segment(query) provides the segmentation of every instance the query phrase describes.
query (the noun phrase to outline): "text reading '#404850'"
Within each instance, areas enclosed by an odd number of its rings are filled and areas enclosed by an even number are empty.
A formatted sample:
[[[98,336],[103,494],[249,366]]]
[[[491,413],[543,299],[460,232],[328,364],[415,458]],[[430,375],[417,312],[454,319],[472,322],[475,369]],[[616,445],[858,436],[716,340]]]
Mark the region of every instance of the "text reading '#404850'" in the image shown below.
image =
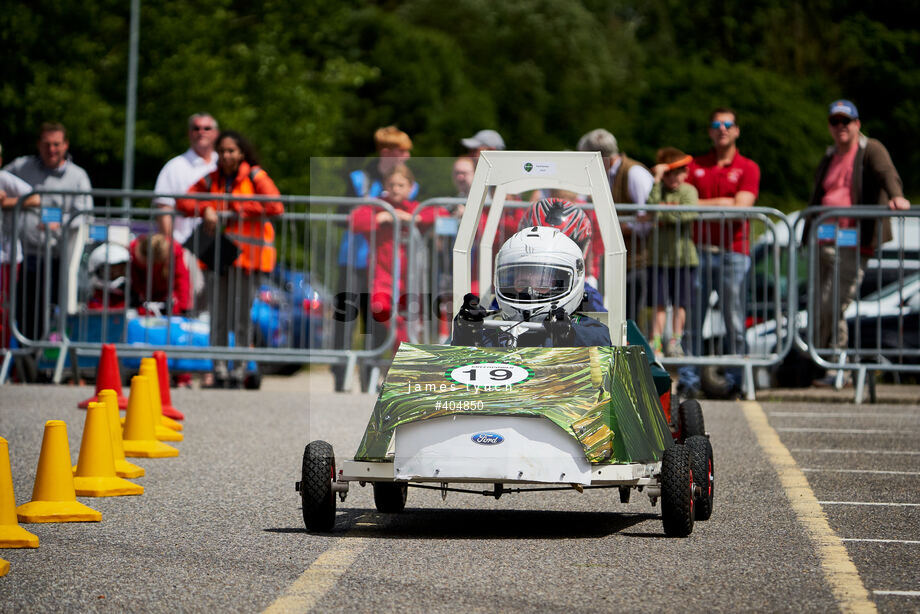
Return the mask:
[[[532,370],[521,366],[507,363],[483,362],[485,363],[473,363],[453,368],[445,374],[450,380],[468,387],[478,387],[491,388],[500,387],[504,388],[528,380],[533,374]]]
[[[480,400],[452,400],[446,401],[436,400],[434,406],[436,411],[442,410],[449,411],[471,411],[484,409],[484,402]]]

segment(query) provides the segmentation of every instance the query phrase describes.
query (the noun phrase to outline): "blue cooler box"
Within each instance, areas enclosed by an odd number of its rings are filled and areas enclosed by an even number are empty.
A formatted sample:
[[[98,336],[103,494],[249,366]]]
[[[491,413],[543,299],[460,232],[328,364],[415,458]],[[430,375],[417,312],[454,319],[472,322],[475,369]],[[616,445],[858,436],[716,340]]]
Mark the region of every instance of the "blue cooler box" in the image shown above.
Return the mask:
[[[129,344],[138,346],[151,345],[170,345],[184,347],[210,347],[209,324],[203,321],[176,316],[169,317],[169,340],[167,341],[167,317],[139,316],[128,322],[127,340]],[[211,371],[213,367],[212,361],[207,359],[168,358],[169,368],[179,371]],[[140,368],[140,358],[126,357],[121,360],[127,368]]]

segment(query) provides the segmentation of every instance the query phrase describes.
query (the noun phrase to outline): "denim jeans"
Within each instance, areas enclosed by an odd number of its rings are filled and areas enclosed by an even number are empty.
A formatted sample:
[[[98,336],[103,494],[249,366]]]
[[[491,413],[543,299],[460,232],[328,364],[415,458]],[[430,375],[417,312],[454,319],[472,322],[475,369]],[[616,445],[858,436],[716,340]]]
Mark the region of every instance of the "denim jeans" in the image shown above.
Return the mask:
[[[701,248],[699,273],[696,286],[697,296],[688,315],[687,339],[686,344],[690,354],[701,355],[745,354],[745,315],[746,281],[751,262],[749,255],[733,252],[711,252]],[[704,342],[702,338],[702,325],[709,307],[709,298],[713,290],[718,294],[718,305],[726,330],[718,346],[714,346],[711,339]],[[699,368],[693,365],[687,365],[679,369],[681,387],[698,390],[700,385]],[[740,388],[743,371],[739,368],[731,368],[726,371],[726,378],[735,388]]]

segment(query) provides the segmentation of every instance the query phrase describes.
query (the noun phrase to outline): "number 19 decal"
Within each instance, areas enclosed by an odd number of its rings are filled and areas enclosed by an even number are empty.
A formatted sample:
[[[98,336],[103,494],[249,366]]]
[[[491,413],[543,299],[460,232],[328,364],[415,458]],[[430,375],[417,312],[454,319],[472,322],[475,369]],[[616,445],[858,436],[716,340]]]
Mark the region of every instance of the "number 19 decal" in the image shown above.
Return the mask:
[[[523,382],[532,377],[533,372],[529,369],[516,365],[504,363],[474,363],[450,369],[446,374],[449,379],[462,385],[476,387],[503,387]]]

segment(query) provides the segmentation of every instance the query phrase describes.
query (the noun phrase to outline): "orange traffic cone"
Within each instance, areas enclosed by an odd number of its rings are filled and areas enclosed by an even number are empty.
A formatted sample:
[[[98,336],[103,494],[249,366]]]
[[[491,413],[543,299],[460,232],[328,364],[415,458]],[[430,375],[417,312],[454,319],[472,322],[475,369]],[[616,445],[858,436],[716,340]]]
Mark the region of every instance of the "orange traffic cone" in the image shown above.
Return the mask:
[[[90,403],[87,411],[76,472],[73,479],[75,492],[81,496],[115,496],[143,494],[144,488],[116,475],[113,448],[106,406],[102,403]]]
[[[184,415],[174,407],[171,400],[170,387],[170,377],[168,367],[168,360],[165,352],[157,350],[153,352],[153,356],[156,361],[158,374],[159,388],[161,399],[163,416],[176,420],[184,420]]]
[[[123,396],[123,392],[118,359],[115,346],[112,344],[103,344],[97,371],[96,386],[95,390],[96,394],[92,397],[79,403],[77,408],[86,409],[90,402],[98,402],[98,394],[101,390],[108,389],[112,389],[116,391],[118,400],[118,405],[119,409],[125,409],[128,404],[128,399]]]
[[[127,478],[137,478],[145,475],[145,469],[126,460],[119,411],[117,405],[117,397],[115,391],[107,389],[99,393],[100,401],[106,405],[108,421],[111,437],[116,476]]]
[[[182,425],[176,421],[165,417],[162,414],[158,380],[158,374],[155,360],[152,358],[142,358],[139,375],[148,377],[151,383],[150,389],[152,413],[154,424],[156,438],[162,441],[182,441],[184,438],[182,434],[176,431],[182,430]]]
[[[36,548],[39,544],[38,537],[19,526],[16,514],[15,501],[7,441],[0,436],[0,548]]]
[[[128,409],[125,421],[123,436],[123,444],[125,455],[129,457],[137,457],[158,458],[179,456],[179,450],[156,439],[152,415],[150,386],[152,385],[148,377],[139,375],[132,378]]]
[[[65,422],[58,420],[48,420],[45,425],[44,433],[32,498],[30,502],[17,507],[16,511],[20,522],[62,522],[101,521],[102,517],[101,513],[83,504],[76,501],[67,434]]]

